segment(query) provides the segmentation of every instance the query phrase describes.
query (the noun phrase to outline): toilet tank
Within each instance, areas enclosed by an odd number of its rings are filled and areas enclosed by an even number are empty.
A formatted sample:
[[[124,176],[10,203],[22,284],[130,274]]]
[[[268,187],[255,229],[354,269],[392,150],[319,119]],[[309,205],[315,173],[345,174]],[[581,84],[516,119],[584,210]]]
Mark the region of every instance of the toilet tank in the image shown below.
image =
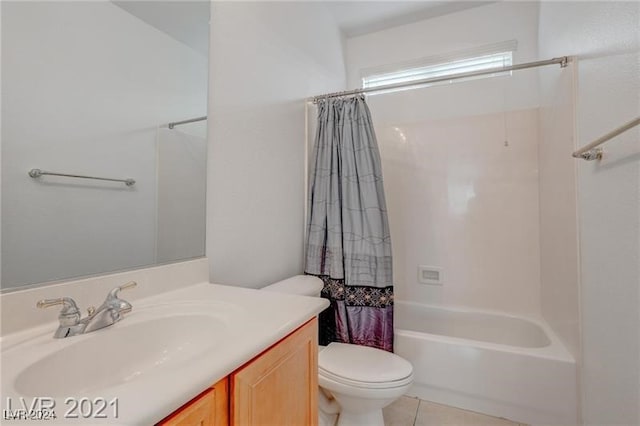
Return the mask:
[[[277,282],[262,288],[263,290],[282,293],[307,296],[319,297],[323,286],[322,280],[317,277],[308,275],[298,275],[293,277]]]

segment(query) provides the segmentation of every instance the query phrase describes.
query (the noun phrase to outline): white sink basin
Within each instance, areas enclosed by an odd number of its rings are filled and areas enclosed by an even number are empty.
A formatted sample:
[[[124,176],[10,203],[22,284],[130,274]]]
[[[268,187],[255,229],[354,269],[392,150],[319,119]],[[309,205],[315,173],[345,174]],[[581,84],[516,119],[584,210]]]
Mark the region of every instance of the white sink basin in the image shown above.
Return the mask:
[[[48,337],[43,336],[35,341],[29,342],[26,348],[14,348],[3,354],[3,368],[16,367],[12,388],[18,394],[29,397],[47,396],[52,397],[82,396],[96,393],[169,370],[175,371],[212,352],[229,335],[229,322],[243,310],[234,305],[214,303],[187,303],[173,305],[167,304],[152,306],[135,311],[113,326],[83,335],[60,339],[53,339],[53,329]],[[43,350],[40,357],[26,364],[19,353],[30,347],[36,350]]]
[[[119,328],[107,329],[93,337],[74,343],[70,340],[68,346],[51,354],[29,366],[18,375],[15,382],[15,390],[26,396],[53,396],[84,395],[102,389],[125,383],[152,372],[160,366],[169,367],[177,367],[204,352],[211,350],[215,341],[212,337],[226,326],[223,322],[211,316],[199,315],[186,315],[144,321]]]

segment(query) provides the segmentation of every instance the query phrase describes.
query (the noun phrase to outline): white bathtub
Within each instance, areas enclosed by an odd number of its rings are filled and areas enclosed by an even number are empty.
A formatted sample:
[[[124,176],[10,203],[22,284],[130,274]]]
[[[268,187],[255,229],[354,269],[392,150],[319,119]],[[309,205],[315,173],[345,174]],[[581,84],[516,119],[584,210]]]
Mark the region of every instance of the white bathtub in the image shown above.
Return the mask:
[[[577,425],[576,362],[544,322],[495,313],[443,308],[400,301],[396,301],[394,310],[395,332],[395,352],[413,363],[415,382],[407,395],[530,424]]]

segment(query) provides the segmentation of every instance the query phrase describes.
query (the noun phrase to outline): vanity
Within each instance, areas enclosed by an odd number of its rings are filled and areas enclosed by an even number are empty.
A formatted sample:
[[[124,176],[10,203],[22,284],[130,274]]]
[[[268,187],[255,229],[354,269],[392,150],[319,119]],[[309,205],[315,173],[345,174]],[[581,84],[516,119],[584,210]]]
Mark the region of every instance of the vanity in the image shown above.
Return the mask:
[[[317,320],[313,319],[228,376],[219,381],[163,420],[158,424],[164,426],[191,425],[214,426],[237,425],[316,425],[318,420],[317,401]]]
[[[53,338],[59,322],[50,322],[2,336],[2,397],[5,411],[8,397],[15,412],[23,402],[38,409],[51,398],[56,417],[49,424],[88,424],[103,419],[104,424],[149,425],[236,425],[269,424],[313,425],[317,423],[317,316],[329,303],[323,299],[274,293],[200,282],[150,296],[130,300],[133,308],[122,320],[110,326],[88,333],[66,338]],[[37,309],[33,300],[33,311],[48,314],[49,318],[56,318],[57,312]],[[48,291],[59,297],[63,289],[38,288],[40,294]],[[144,283],[129,292],[144,291]],[[72,297],[73,286],[64,289]]]

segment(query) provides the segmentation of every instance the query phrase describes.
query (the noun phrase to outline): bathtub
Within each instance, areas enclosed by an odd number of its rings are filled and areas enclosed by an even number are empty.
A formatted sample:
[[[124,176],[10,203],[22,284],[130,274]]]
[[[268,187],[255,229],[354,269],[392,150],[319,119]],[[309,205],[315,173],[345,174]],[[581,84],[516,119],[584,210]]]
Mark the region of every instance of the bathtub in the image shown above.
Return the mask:
[[[394,351],[414,365],[414,384],[407,395],[529,424],[577,425],[577,393],[575,361],[549,327],[542,321],[527,319],[499,313],[445,308],[400,301],[396,301],[394,310],[395,332]]]

